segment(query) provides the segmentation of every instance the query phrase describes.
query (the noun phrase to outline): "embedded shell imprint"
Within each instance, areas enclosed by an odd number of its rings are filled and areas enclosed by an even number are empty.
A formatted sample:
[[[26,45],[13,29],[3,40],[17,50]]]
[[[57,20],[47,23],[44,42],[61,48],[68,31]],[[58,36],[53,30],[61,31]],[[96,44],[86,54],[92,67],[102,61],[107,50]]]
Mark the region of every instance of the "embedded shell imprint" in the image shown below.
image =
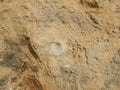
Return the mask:
[[[60,43],[55,43],[57,42],[53,43],[52,43],[50,48],[53,54],[57,56],[61,55],[64,51],[63,45]]]

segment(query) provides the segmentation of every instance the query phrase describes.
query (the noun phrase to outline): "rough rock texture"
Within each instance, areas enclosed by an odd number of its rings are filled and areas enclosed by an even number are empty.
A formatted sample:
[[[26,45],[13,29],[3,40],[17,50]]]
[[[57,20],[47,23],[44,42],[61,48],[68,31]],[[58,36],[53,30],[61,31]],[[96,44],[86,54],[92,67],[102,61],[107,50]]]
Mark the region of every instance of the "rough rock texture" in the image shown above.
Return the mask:
[[[120,0],[0,0],[0,90],[120,90]]]

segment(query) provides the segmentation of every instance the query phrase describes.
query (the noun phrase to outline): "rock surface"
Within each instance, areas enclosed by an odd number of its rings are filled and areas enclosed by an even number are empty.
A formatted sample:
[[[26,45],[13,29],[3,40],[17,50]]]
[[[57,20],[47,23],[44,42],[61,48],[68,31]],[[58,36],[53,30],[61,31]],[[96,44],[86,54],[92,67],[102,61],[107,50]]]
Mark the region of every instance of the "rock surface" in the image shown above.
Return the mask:
[[[0,0],[0,90],[120,90],[120,0]]]

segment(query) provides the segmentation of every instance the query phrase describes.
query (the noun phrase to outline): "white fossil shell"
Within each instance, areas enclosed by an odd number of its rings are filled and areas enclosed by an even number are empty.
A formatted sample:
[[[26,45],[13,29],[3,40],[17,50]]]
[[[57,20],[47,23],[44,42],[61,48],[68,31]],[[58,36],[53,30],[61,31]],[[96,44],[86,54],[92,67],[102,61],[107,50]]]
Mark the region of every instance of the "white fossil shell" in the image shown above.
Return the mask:
[[[58,56],[62,54],[64,51],[63,45],[60,43],[52,43],[51,46],[51,50],[53,53],[53,54]]]

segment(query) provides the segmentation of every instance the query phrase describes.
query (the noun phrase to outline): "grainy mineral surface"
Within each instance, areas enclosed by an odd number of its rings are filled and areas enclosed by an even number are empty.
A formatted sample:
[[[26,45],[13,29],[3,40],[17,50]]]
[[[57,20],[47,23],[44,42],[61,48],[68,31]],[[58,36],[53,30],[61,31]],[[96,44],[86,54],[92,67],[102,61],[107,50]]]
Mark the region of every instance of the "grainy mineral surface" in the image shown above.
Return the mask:
[[[0,90],[120,90],[120,0],[0,0]]]

